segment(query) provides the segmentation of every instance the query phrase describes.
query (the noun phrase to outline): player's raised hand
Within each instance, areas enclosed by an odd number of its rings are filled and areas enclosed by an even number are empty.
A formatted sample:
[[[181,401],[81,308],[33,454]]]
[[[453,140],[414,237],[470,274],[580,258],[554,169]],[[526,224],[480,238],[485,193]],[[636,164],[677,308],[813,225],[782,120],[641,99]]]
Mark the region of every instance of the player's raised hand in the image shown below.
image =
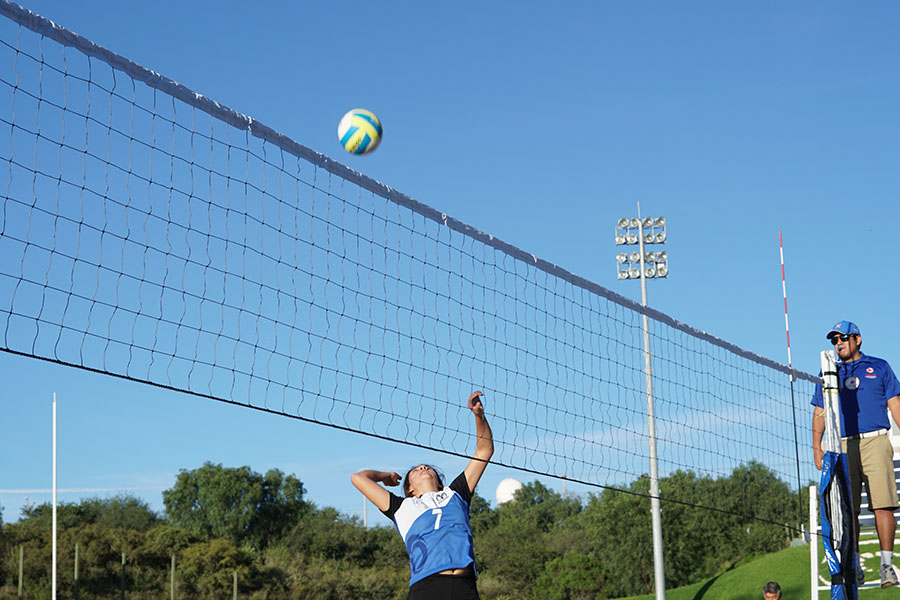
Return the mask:
[[[385,473],[382,479],[382,484],[393,487],[394,486],[398,486],[401,480],[401,476],[395,472],[389,472]]]
[[[482,402],[483,392],[479,391],[474,391],[470,396],[468,400],[468,408],[477,416],[484,416],[484,407]]]

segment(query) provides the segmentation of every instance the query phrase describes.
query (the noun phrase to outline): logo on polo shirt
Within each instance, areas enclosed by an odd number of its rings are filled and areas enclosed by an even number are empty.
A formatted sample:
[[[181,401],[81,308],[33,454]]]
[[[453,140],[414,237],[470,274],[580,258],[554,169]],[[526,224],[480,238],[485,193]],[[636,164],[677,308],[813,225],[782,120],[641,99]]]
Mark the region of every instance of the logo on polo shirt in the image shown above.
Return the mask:
[[[874,371],[875,370],[871,367],[867,367],[865,377],[871,379],[875,379],[877,376]]]

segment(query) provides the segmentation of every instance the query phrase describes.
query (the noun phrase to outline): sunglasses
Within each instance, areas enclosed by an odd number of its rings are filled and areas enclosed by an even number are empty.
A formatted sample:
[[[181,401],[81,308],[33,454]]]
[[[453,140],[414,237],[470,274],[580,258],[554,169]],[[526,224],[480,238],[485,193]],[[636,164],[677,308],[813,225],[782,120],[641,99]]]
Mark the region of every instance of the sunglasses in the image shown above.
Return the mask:
[[[854,334],[841,334],[834,336],[830,339],[833,345],[837,345],[838,341],[838,340],[846,342],[850,339],[851,335],[856,335]]]

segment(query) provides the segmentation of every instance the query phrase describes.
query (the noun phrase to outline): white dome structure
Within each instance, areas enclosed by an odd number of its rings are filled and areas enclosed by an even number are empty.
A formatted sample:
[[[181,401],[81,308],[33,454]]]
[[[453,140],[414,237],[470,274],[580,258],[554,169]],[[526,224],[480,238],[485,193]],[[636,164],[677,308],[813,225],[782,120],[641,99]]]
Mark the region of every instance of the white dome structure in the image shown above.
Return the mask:
[[[520,482],[513,478],[506,478],[499,483],[496,490],[496,500],[498,505],[509,501],[513,499],[515,492],[523,487]]]

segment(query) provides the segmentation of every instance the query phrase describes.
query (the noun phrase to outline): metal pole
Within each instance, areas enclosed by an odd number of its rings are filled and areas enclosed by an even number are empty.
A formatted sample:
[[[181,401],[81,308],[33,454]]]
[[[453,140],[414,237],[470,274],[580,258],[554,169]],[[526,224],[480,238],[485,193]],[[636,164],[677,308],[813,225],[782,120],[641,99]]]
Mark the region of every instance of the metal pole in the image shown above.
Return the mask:
[[[653,394],[651,359],[648,319],[646,315],[642,315],[647,402],[650,473],[650,493],[654,562],[655,600],[665,600],[665,584],[661,517],[657,451],[655,428],[655,416]],[[638,202],[638,225],[640,260],[640,272],[642,305],[647,307],[647,296],[645,270],[643,226]]]
[[[18,600],[23,600],[23,576],[24,554],[24,546],[20,546],[19,556],[18,583],[18,592],[17,596]]]
[[[238,596],[238,575],[236,570],[234,571],[233,572],[233,600],[237,600]]]
[[[120,595],[121,600],[125,600],[126,578],[126,557],[124,552],[122,552],[121,573],[121,580],[120,587],[121,597]]]
[[[51,596],[52,600],[56,600],[57,596],[57,409],[56,392],[53,393],[52,414],[52,594]]]
[[[79,544],[76,542],[75,547],[74,579],[73,594],[73,600],[78,600],[79,590]]]
[[[176,570],[176,561],[174,553],[171,557],[171,567],[170,600],[176,600],[176,588],[175,584]]]

